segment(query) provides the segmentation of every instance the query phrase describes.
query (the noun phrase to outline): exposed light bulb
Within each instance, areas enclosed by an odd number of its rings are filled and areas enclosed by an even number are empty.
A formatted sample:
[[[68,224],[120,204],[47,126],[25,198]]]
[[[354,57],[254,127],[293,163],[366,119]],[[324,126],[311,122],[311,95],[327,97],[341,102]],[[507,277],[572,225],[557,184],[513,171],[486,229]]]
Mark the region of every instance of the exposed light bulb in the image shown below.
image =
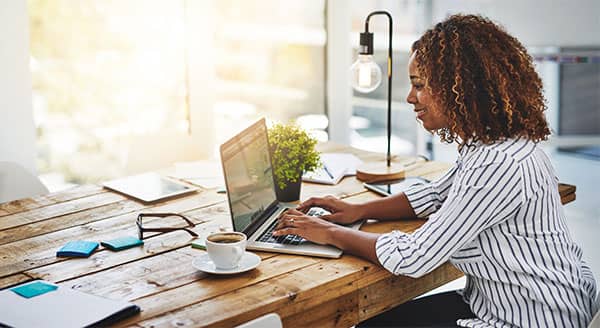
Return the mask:
[[[373,55],[360,54],[358,58],[352,65],[350,68],[351,74],[351,86],[357,91],[363,93],[368,93],[373,91],[381,84],[382,74],[380,67],[373,61]]]

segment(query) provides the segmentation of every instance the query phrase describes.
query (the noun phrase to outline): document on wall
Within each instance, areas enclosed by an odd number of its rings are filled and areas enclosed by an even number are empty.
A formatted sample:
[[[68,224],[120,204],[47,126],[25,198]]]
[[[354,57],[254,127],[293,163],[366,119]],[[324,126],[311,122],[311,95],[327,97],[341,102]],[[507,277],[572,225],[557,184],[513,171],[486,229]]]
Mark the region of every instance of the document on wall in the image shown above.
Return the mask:
[[[41,280],[37,280],[0,291],[0,326],[19,327],[82,327],[92,325],[107,326],[132,315],[139,313],[140,309],[137,305],[123,301],[109,299],[81,292],[67,287],[61,286]]]
[[[321,158],[322,166],[313,171],[305,172],[303,176],[303,181],[310,182],[334,185],[338,183],[344,176],[351,176],[356,174],[356,168],[363,162],[357,157],[350,153],[322,153]]]

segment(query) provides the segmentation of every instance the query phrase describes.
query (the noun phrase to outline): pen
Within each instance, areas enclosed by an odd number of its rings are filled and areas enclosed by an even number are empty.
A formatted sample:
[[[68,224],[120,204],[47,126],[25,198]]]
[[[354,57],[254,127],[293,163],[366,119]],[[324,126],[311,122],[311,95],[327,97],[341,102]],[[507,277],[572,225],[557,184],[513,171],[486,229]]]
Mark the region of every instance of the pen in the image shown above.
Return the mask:
[[[327,166],[323,165],[323,167],[325,171],[331,179],[334,179],[333,175],[331,173],[328,169]]]

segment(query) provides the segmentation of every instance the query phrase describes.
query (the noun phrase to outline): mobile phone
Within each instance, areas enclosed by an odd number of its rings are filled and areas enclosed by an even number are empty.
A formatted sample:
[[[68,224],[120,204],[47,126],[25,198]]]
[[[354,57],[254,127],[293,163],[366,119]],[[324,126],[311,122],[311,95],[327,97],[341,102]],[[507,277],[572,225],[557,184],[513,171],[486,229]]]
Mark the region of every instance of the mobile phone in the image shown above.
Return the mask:
[[[370,183],[363,183],[363,186],[368,189],[385,196],[389,196],[403,192],[413,185],[417,184],[421,184],[431,182],[425,178],[419,177],[407,177],[407,178],[396,180],[384,182]]]

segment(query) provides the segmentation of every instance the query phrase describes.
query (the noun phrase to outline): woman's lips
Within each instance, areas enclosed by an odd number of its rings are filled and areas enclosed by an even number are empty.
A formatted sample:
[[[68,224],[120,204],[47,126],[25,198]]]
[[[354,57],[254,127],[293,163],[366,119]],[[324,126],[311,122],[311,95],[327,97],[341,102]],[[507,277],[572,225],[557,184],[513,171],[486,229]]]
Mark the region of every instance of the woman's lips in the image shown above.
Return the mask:
[[[421,119],[420,118],[427,112],[427,109],[426,108],[423,108],[419,109],[414,109],[415,113],[417,114],[417,118]]]

